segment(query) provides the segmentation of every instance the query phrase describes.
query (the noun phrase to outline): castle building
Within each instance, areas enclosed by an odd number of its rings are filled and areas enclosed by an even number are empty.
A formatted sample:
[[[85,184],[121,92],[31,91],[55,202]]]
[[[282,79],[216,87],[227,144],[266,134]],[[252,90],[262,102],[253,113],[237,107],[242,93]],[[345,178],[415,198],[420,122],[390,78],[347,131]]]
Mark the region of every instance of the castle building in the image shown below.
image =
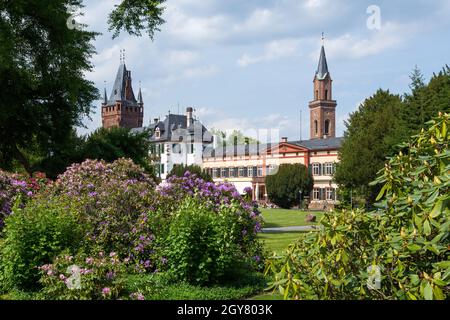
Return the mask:
[[[280,142],[276,143],[247,145],[221,146],[205,153],[203,159],[203,167],[213,178],[217,182],[227,181],[233,183],[241,194],[245,188],[251,187],[253,191],[253,201],[268,202],[265,180],[267,176],[276,172],[278,166],[285,164],[294,164],[299,163],[308,167],[312,174],[314,181],[314,187],[310,195],[298,195],[303,198],[309,197],[309,208],[320,210],[333,208],[337,201],[337,185],[332,181],[338,159],[338,151],[341,146],[343,138],[336,138],[336,101],[332,100],[332,81],[328,66],[324,47],[322,46],[317,70],[314,77],[313,84],[314,91],[313,100],[309,103],[310,113],[310,139],[301,141],[290,141],[286,138],[282,138]]]
[[[136,101],[132,85],[131,71],[127,70],[124,60],[119,67],[112,91],[108,100],[107,96],[106,87],[104,90],[104,95],[101,108],[102,120],[103,128],[121,127],[130,129],[135,128],[139,128],[143,126],[144,106],[141,89],[139,88],[138,98]]]

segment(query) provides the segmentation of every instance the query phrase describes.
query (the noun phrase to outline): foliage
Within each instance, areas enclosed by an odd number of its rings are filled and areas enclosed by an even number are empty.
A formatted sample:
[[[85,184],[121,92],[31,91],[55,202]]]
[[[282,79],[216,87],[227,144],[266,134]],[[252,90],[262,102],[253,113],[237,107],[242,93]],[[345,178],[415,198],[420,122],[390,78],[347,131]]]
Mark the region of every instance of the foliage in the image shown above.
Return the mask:
[[[222,278],[236,266],[242,258],[239,244],[243,242],[243,239],[248,232],[248,227],[243,229],[244,220],[240,216],[239,208],[232,205],[228,207],[222,207],[217,213],[194,198],[187,198],[181,205],[173,218],[167,240],[167,256],[170,270],[177,278],[195,284],[205,284],[217,281]]]
[[[131,35],[141,36],[141,30],[145,29],[151,39],[153,39],[155,31],[160,31],[159,27],[165,22],[162,18],[164,8],[160,6],[166,1],[164,0],[123,0],[111,13],[108,20],[109,26],[109,31],[114,31],[113,38],[117,37],[122,29]]]
[[[450,161],[448,128],[450,124],[450,116],[442,113],[439,118],[429,123],[429,129],[414,137],[410,143],[402,146],[407,152],[401,152],[387,163],[383,172],[375,182],[384,184],[378,198],[386,198],[377,204],[378,210],[374,212],[355,211],[338,213],[326,213],[320,222],[323,226],[319,232],[308,234],[304,240],[291,246],[284,258],[274,257],[267,264],[266,272],[272,274],[274,278],[271,288],[279,290],[285,298],[308,299],[448,299],[450,283],[450,265],[449,252],[450,202],[449,177]],[[381,287],[369,289],[367,285],[369,275],[368,268],[372,266],[377,266],[381,273]]]
[[[128,129],[124,128],[109,128],[111,129],[100,128],[88,136],[82,148],[81,154],[83,159],[103,160],[107,162],[113,162],[121,158],[131,159],[135,163],[145,168],[148,173],[153,173],[147,160],[149,147],[148,135],[146,131],[138,133],[135,133]]]
[[[6,225],[4,231],[4,238],[0,248],[0,282],[3,289],[10,289],[14,288],[23,289],[36,289],[36,284],[39,277],[37,266],[52,262],[53,258],[64,250],[68,250],[74,252],[82,239],[82,225],[79,224],[73,212],[63,207],[53,206],[50,204],[39,204],[31,203],[22,209],[17,206],[13,209],[13,213],[6,218]]]
[[[447,65],[443,70],[433,76],[427,84],[420,70],[416,67],[411,76],[411,92],[404,95],[403,99],[399,96],[391,94],[387,91],[378,90],[376,94],[368,99],[360,106],[358,111],[350,115],[350,119],[346,124],[346,130],[342,147],[339,153],[340,161],[334,178],[340,186],[340,190],[344,191],[344,201],[351,202],[348,196],[351,190],[354,199],[365,198],[366,206],[370,207],[374,202],[380,186],[368,184],[376,178],[378,170],[382,169],[386,158],[393,156],[398,150],[397,145],[421,130],[428,121],[439,112],[450,112],[450,69]]]
[[[358,111],[351,114],[349,120],[345,122],[346,128],[343,144],[339,152],[340,161],[337,165],[335,176],[336,182],[341,186],[357,191],[362,189],[362,193],[369,204],[373,202],[379,190],[378,186],[369,187],[368,184],[376,178],[377,173],[383,166],[387,156],[393,153],[396,145],[402,142],[406,138],[402,132],[398,132],[404,127],[398,117],[391,116],[399,113],[402,108],[402,102],[400,97],[392,94],[388,91],[378,90],[376,94],[369,98],[359,107]]]
[[[303,195],[307,195],[311,192],[313,185],[313,179],[311,174],[305,166],[301,164],[282,164],[276,174],[267,176],[266,181],[267,194],[271,202],[282,208],[288,209],[295,205],[298,205],[300,201],[300,191]]]
[[[125,271],[125,266],[119,259],[116,253],[112,252],[108,255],[100,251],[96,256],[92,257],[85,254],[78,254],[75,256],[68,254],[62,254],[55,258],[52,264],[46,264],[39,267],[41,275],[40,281],[43,287],[41,292],[46,299],[57,300],[110,300],[119,298],[123,294],[124,284],[123,275]]]
[[[420,131],[424,127],[425,123],[431,120],[439,112],[450,113],[450,67],[446,65],[438,74],[434,74],[428,83],[425,83],[425,80],[420,70],[416,67],[411,76],[411,84],[410,86],[411,92],[405,95],[404,102],[404,106],[401,111],[400,116],[405,124],[408,131],[409,135],[413,135]]]
[[[187,172],[191,174],[194,174],[200,178],[207,182],[213,182],[213,180],[211,176],[199,166],[197,165],[191,165],[187,166],[183,165],[175,165],[171,171],[168,175],[168,177],[175,176],[179,177],[183,177],[186,173]]]
[[[384,248],[374,247],[383,253],[384,264],[389,265],[386,271],[386,276],[393,280],[390,284],[393,296],[403,299],[443,299],[450,296],[450,189],[450,152],[449,145],[450,135],[448,131],[450,124],[450,114],[444,114],[440,113],[439,117],[427,123],[429,128],[413,138],[411,142],[403,145],[407,152],[401,152],[387,163],[382,175],[373,183],[384,184],[377,199],[385,198],[377,206],[386,213],[381,227],[389,245]]]
[[[85,74],[92,70],[92,65],[89,61],[95,51],[92,42],[97,34],[92,32],[67,28],[70,15],[68,11],[69,6],[81,7],[81,0],[56,0],[52,1],[32,0],[30,1],[1,1],[0,6],[0,94],[2,98],[2,110],[0,117],[0,167],[10,170],[16,161],[29,173],[33,172],[30,156],[41,162],[53,158],[62,158],[67,148],[67,141],[73,133],[73,128],[82,125],[82,119],[90,114],[92,102],[98,98],[98,92],[93,83],[85,79]]]

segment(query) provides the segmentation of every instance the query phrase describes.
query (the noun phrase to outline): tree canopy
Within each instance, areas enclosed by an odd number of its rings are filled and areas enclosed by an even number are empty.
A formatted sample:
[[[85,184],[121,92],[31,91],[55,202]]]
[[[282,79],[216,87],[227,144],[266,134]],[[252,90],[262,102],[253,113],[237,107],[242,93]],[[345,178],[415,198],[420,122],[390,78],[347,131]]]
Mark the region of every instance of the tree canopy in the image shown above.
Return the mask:
[[[279,168],[277,173],[273,175],[268,175],[266,178],[266,185],[268,197],[270,201],[279,206],[288,209],[296,205],[300,204],[300,191],[305,196],[310,194],[313,187],[313,179],[311,173],[306,166],[299,164],[282,164]]]
[[[367,205],[371,206],[380,186],[369,186],[369,183],[375,179],[378,170],[382,169],[386,159],[394,155],[399,149],[398,145],[412,135],[418,134],[425,124],[440,112],[450,112],[450,69],[447,65],[439,74],[434,74],[427,84],[421,72],[416,66],[411,76],[411,92],[401,96],[392,94],[388,91],[379,90],[362,104],[357,111],[351,114],[349,120],[345,123],[346,127],[343,144],[339,154],[340,160],[335,177],[336,182],[340,185],[342,191],[355,190],[354,194],[363,196]],[[349,192],[343,192],[341,196]]]

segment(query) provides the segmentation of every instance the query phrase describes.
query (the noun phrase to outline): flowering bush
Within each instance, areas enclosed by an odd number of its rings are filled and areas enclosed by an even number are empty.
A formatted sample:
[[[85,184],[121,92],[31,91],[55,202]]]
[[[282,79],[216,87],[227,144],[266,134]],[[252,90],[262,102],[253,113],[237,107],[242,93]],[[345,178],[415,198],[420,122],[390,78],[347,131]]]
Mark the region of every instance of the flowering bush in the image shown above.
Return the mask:
[[[20,205],[22,206],[32,197],[51,182],[47,179],[46,180],[45,174],[39,173],[34,174],[32,178],[10,174],[0,170],[0,233],[4,226],[4,219],[11,214],[12,207],[16,201],[20,201]]]
[[[124,285],[123,276],[125,268],[115,251],[108,254],[100,252],[94,256],[89,256],[85,254],[79,254],[74,257],[69,254],[62,254],[57,257],[52,264],[48,264],[44,265],[39,268],[41,275],[40,283],[44,286],[42,292],[47,299],[62,300],[109,300],[119,298],[123,293]],[[137,292],[131,297],[135,299],[141,298]]]
[[[134,248],[144,239],[150,243],[152,238],[150,230],[141,230],[140,223],[152,208],[155,185],[152,179],[138,166],[130,160],[120,159],[110,164],[100,161],[87,160],[81,164],[76,164],[68,168],[66,172],[60,176],[48,193],[43,195],[40,200],[45,202],[52,201],[63,207],[73,207],[78,213],[78,219],[85,227],[86,231],[85,244],[89,246],[99,247],[106,251],[115,251],[123,258],[129,256]]]

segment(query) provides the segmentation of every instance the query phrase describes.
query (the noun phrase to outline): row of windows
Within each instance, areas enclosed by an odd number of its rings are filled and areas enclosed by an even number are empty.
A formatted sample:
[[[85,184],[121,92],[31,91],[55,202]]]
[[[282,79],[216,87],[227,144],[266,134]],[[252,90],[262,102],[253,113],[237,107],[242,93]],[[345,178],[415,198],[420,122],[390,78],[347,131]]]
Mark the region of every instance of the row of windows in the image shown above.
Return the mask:
[[[150,146],[150,154],[155,155],[160,155],[165,152],[164,151],[165,145],[163,144],[154,144]],[[173,154],[182,154],[182,148],[181,144],[172,144],[171,149]],[[188,154],[193,154],[195,150],[194,145],[195,144],[188,144],[187,146],[187,150]]]
[[[142,113],[143,112],[143,108],[141,107],[125,107],[125,111],[138,112]],[[102,108],[103,112],[107,112],[116,111],[116,107],[114,106],[110,107],[104,107]],[[120,104],[117,108],[117,111],[121,111],[121,107]]]
[[[219,178],[226,178],[249,177],[263,177],[263,166],[251,166],[249,167],[244,167],[222,168],[217,168],[207,169],[207,171],[214,179]],[[274,166],[266,166],[266,174],[270,174],[274,170]]]
[[[310,166],[312,166],[312,172],[313,176],[332,176],[335,174],[336,168],[336,164],[334,163],[328,163],[322,164],[318,163],[314,163]]]
[[[332,188],[314,188],[313,191],[312,196],[312,200],[318,201],[323,200],[329,201],[333,201],[337,200],[336,197],[336,189]]]

